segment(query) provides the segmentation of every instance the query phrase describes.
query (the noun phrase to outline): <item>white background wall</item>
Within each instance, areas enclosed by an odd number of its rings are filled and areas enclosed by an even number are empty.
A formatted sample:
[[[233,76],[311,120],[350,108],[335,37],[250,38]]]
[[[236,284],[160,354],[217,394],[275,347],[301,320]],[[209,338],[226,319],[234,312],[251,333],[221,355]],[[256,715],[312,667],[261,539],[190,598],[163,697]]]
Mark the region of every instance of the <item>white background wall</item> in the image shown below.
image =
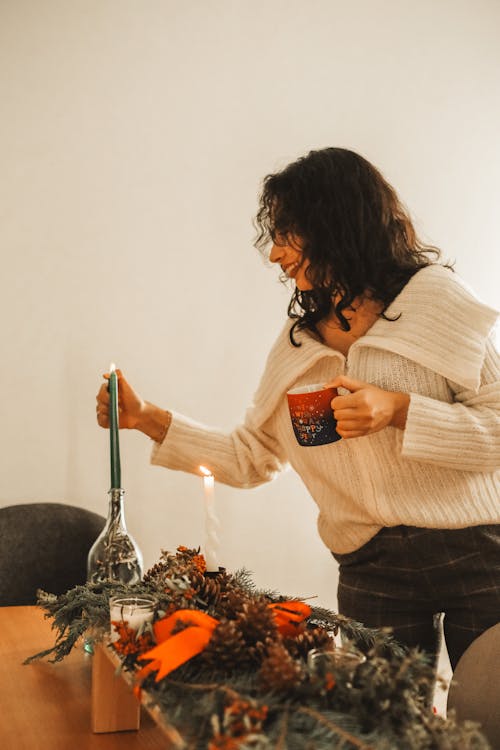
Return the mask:
[[[338,144],[359,151],[381,168],[410,208],[423,238],[439,245],[485,302],[499,306],[498,216],[500,173],[500,4],[494,0],[168,0],[0,0],[0,124],[1,358],[0,503],[64,500],[106,514],[109,482],[108,433],[96,427],[94,399],[103,373],[114,360],[145,398],[228,429],[240,419],[256,387],[268,349],[284,319],[288,294],[252,247],[252,218],[262,177],[312,148]],[[289,472],[268,486],[248,492],[217,486],[217,506],[222,525],[221,559],[228,568],[249,567],[259,585],[305,596],[318,594],[318,602],[335,608],[336,569],[316,535],[314,506],[299,480]],[[122,432],[121,447],[128,525],[143,549],[147,567],[157,559],[161,548],[198,545],[202,539],[202,480],[149,466],[149,440],[140,434]]]

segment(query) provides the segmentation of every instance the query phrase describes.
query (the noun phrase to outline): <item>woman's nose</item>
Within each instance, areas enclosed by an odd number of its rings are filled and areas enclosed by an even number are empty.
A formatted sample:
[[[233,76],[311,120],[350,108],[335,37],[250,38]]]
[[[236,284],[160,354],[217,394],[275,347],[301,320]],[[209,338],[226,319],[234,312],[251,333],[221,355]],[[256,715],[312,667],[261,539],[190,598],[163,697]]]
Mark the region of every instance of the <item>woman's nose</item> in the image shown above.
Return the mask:
[[[273,244],[270,252],[269,259],[272,263],[276,263],[280,261],[283,257],[284,251],[283,247]]]

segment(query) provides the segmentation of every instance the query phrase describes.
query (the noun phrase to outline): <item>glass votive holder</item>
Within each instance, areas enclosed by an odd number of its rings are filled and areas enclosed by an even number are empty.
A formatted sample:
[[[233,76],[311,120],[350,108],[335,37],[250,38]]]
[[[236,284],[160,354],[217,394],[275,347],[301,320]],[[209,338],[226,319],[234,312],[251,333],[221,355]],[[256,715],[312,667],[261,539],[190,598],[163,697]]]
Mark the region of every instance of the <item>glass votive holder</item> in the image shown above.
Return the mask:
[[[147,625],[153,621],[156,603],[153,598],[140,596],[122,596],[110,598],[110,623],[123,622],[129,628],[141,635]],[[119,640],[119,635],[112,623],[110,626],[110,639],[112,643]]]
[[[309,670],[313,675],[323,677],[330,672],[343,672],[349,680],[353,677],[356,670],[359,665],[366,661],[366,657],[359,651],[340,646],[333,649],[313,649],[308,652],[307,658],[307,662]]]

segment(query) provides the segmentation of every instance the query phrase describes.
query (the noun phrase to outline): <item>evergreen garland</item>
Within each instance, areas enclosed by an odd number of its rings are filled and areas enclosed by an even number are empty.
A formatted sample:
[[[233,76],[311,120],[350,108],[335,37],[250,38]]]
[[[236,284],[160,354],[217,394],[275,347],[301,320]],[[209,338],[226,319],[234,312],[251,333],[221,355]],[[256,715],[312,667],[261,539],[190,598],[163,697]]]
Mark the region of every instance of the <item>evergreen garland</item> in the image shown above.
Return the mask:
[[[156,683],[153,672],[141,684],[148,698],[195,750],[386,750],[488,750],[489,745],[473,722],[457,723],[452,716],[446,720],[434,714],[429,704],[435,674],[424,653],[402,649],[386,631],[369,629],[350,619],[317,606],[296,633],[280,633],[270,605],[294,598],[256,589],[247,570],[232,574],[222,571],[214,577],[206,576],[204,560],[199,551],[181,547],[174,553],[163,551],[159,562],[146,573],[142,582],[131,586],[110,582],[76,587],[60,596],[39,592],[39,601],[57,632],[55,646],[29,658],[27,662],[50,655],[52,661],[62,660],[83,636],[87,642],[103,640],[109,631],[109,601],[112,596],[152,596],[157,603],[157,620],[183,609],[195,609],[218,619],[207,648]],[[119,629],[120,639],[111,646],[119,654],[123,669],[134,673],[145,664],[137,658],[150,648],[151,640],[124,627]],[[340,632],[350,650],[365,655],[354,666],[341,662],[312,669],[307,656],[312,649],[334,649],[332,634]]]

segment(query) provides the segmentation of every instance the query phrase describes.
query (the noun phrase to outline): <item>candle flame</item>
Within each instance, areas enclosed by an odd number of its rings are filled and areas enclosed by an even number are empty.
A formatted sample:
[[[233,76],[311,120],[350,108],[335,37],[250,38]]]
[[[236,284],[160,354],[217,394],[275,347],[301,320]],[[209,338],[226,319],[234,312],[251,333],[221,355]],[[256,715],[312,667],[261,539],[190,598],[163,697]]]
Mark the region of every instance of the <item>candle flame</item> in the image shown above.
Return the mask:
[[[109,367],[110,373],[112,373],[116,371],[116,366],[114,362],[112,362]]]
[[[212,477],[213,475],[211,471],[204,466],[200,465],[199,468],[202,473],[205,477]]]

